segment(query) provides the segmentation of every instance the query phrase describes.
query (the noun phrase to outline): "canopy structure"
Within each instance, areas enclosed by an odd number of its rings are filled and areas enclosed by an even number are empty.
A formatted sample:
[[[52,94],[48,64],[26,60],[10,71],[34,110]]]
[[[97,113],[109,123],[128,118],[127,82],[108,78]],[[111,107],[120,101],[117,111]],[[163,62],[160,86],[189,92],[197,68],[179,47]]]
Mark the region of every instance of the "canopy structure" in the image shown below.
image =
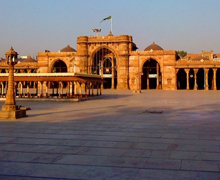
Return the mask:
[[[101,86],[103,82],[102,78],[98,75],[94,75],[78,73],[15,73],[14,76],[16,91],[19,95],[19,97],[47,97],[47,98],[56,96],[61,98],[66,97],[84,97],[93,96],[94,94],[93,90],[97,88],[97,95],[101,95]],[[0,78],[1,96],[4,97],[6,93],[7,89],[8,73],[1,73]]]

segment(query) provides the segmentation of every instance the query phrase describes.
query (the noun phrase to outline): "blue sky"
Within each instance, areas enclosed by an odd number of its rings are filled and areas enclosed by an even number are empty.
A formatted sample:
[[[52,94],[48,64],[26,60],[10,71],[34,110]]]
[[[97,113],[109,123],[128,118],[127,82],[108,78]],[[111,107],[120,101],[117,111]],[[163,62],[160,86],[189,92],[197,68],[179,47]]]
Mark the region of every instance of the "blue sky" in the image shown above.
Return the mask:
[[[102,29],[101,35],[107,35],[110,30],[110,21],[99,22],[110,15],[113,17],[113,35],[127,34],[132,36],[134,41],[140,49],[137,50],[143,50],[154,41],[165,50],[184,50],[190,53],[199,53],[203,50],[208,51],[212,50],[216,53],[220,53],[220,0],[0,0],[0,57],[4,57],[5,52],[12,46],[21,55],[27,55],[36,56],[38,52],[43,52],[44,50],[57,51],[69,44],[73,48],[77,49],[76,41],[78,36],[93,36],[92,28],[98,28]]]

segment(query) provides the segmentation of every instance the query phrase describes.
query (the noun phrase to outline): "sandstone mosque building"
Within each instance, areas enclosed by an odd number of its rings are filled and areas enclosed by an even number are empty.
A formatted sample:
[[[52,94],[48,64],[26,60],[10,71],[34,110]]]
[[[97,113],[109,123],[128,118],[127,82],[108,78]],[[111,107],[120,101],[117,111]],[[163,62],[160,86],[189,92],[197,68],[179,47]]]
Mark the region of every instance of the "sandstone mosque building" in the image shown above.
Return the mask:
[[[104,81],[102,88],[121,89],[129,89],[135,92],[139,92],[144,89],[151,89],[174,90],[182,89],[191,90],[215,90],[220,89],[220,54],[216,54],[212,51],[202,51],[201,54],[189,54],[184,57],[180,57],[175,50],[165,50],[154,42],[148,46],[143,51],[139,51],[136,45],[132,40],[132,36],[126,35],[113,36],[111,32],[106,36],[81,36],[77,38],[77,50],[69,46],[69,45],[57,52],[50,52],[49,50],[45,50],[45,52],[39,52],[37,60],[30,57],[23,58],[15,67],[17,73],[75,73],[100,75]],[[0,62],[0,72],[3,73],[7,72],[7,67],[3,59]]]

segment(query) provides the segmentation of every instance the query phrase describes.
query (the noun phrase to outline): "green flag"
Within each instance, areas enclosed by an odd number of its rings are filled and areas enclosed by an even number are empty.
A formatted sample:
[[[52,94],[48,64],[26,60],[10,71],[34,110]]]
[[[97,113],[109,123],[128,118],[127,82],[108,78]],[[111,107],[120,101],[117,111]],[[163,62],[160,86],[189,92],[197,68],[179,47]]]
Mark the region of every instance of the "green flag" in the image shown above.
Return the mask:
[[[103,21],[113,19],[111,18],[113,17],[109,16],[105,18],[99,23],[101,23]]]

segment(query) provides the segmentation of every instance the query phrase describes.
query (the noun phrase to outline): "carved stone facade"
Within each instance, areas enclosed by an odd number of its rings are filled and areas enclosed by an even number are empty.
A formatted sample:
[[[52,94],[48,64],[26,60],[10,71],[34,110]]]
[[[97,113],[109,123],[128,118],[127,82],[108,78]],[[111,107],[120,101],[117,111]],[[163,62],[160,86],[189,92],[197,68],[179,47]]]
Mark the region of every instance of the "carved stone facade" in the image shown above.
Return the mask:
[[[77,51],[69,46],[68,46],[58,52],[51,52],[47,51],[38,53],[37,70],[38,73],[74,72],[77,73],[94,74],[101,75],[104,80],[103,88],[122,89],[129,89],[139,93],[141,89],[160,89],[167,90],[186,89],[193,90],[202,89],[211,90],[220,89],[220,54],[215,54],[211,51],[207,52],[202,51],[202,54],[191,54],[181,58],[175,50],[165,50],[158,45],[154,43],[146,47],[144,51],[138,51],[136,46],[132,39],[132,36],[126,35],[114,36],[111,33],[107,36],[81,36],[77,38]],[[36,67],[36,63],[31,63],[34,65],[28,67]]]

